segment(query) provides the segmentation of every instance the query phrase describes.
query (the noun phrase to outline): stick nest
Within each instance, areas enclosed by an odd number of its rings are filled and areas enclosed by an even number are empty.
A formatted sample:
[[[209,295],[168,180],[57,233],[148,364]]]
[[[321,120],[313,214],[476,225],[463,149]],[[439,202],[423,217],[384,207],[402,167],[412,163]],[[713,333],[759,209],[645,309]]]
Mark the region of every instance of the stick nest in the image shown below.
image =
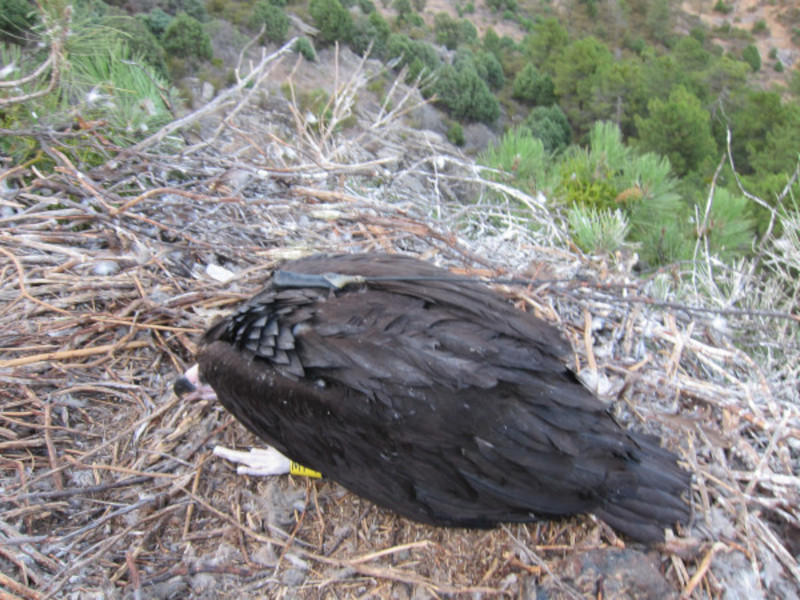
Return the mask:
[[[369,79],[385,76],[376,65],[344,54],[297,66],[286,47],[238,71],[239,83],[202,108],[126,151],[111,149],[99,131],[87,131],[87,143],[103,163],[92,168],[70,161],[54,134],[42,132],[38,140],[56,166],[49,175],[20,165],[1,171],[3,209],[0,233],[0,379],[0,588],[4,597],[159,598],[182,597],[366,597],[421,598],[468,594],[478,597],[798,597],[800,454],[796,322],[683,293],[671,292],[670,273],[634,278],[624,260],[591,259],[574,250],[544,203],[488,178],[439,137],[410,129],[404,123],[423,104],[414,90],[390,81],[383,105],[366,90]],[[210,453],[216,444],[245,448],[259,444],[218,405],[201,399],[180,400],[171,391],[172,380],[191,362],[196,340],[208,323],[253,293],[281,260],[318,252],[408,252],[472,276],[528,278],[531,285],[499,286],[516,304],[553,322],[574,343],[574,368],[628,425],[660,435],[694,475],[692,498],[696,520],[656,549],[629,547],[592,516],[479,531],[438,529],[409,522],[376,508],[331,482],[288,477],[268,481],[245,478]],[[331,98],[322,121],[305,115],[293,93],[308,69],[327,69]],[[754,279],[738,283],[752,301],[768,295]],[[290,82],[288,99],[276,91],[275,82]]]

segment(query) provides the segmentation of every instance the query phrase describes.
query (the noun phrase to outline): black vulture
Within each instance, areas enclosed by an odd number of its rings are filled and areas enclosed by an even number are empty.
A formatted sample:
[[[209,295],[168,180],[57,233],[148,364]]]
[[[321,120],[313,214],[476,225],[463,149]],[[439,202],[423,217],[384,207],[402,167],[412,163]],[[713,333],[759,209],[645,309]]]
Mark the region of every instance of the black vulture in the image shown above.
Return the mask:
[[[290,263],[272,275],[265,288],[228,317],[213,325],[202,338],[197,356],[199,380],[212,388],[223,405],[248,429],[287,457],[319,472],[361,496],[416,521],[445,526],[488,527],[503,522],[523,522],[591,512],[634,540],[648,542],[663,540],[664,528],[687,520],[689,476],[656,438],[622,428],[602,403],[565,366],[570,348],[553,326],[511,305],[502,295],[479,282],[464,279],[417,259],[398,255],[344,254],[314,256]],[[188,387],[185,377],[176,384],[176,390]]]

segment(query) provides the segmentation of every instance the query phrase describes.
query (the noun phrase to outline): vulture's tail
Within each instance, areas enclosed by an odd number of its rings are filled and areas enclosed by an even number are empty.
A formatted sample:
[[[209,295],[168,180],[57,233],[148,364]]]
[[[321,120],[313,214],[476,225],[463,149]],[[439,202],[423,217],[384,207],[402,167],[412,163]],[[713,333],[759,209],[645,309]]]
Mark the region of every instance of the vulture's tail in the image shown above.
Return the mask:
[[[648,436],[636,436],[636,441],[640,448],[636,462],[632,461],[628,466],[628,472],[636,477],[637,487],[633,493],[619,495],[594,511],[596,515],[605,521],[616,530],[638,541],[647,542],[664,541],[664,528],[671,528],[676,522],[687,523],[690,514],[689,505],[684,493],[689,489],[691,476],[678,466],[672,453],[659,447],[657,440]]]

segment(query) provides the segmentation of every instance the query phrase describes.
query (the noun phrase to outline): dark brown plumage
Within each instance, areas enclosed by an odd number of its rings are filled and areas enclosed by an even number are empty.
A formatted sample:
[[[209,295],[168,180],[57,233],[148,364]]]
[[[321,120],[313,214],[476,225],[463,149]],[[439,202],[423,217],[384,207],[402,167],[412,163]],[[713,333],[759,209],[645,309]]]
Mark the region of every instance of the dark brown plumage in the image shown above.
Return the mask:
[[[592,511],[618,530],[641,542],[662,539],[664,527],[687,519],[687,505],[681,497],[690,479],[655,438],[622,429],[601,404],[563,365],[569,348],[552,326],[510,305],[503,297],[480,283],[458,280],[444,270],[412,258],[386,255],[317,256],[287,264],[283,270],[307,274],[331,273],[400,278],[349,285],[343,288],[276,286],[273,280],[240,310],[208,329],[198,354],[200,377],[212,386],[224,406],[251,431],[289,457],[320,472],[367,499],[416,520],[439,525],[484,527],[500,522],[527,521]]]

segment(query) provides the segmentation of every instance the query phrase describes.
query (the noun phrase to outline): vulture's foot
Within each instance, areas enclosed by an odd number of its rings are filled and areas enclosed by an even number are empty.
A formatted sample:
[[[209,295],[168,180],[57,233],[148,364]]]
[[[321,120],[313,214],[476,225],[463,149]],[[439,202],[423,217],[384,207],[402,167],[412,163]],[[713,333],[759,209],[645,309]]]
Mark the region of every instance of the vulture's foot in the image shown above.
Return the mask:
[[[264,448],[253,448],[248,452],[234,450],[221,446],[216,446],[213,451],[215,455],[237,464],[237,471],[239,475],[262,476],[269,476],[282,475],[290,473],[292,461],[275,449],[270,447]]]

